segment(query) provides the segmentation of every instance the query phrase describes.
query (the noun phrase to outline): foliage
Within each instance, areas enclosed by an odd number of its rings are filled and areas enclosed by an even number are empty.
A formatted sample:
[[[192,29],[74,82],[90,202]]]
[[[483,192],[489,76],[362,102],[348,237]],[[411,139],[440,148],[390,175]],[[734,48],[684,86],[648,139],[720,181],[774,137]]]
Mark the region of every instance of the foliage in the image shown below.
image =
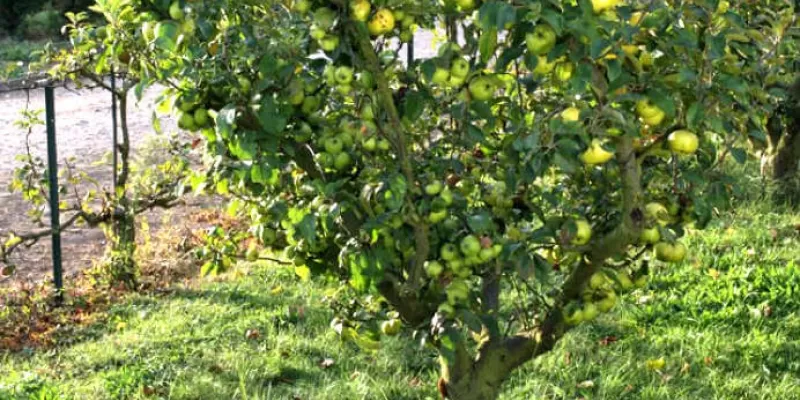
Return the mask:
[[[495,398],[508,375],[527,361],[550,350],[568,330],[612,308],[620,294],[645,284],[649,270],[663,262],[679,262],[690,252],[678,239],[709,224],[715,205],[730,199],[734,184],[716,170],[728,154],[743,162],[743,138],[765,134],[764,123],[751,117],[760,94],[758,76],[783,64],[755,63],[753,75],[743,73],[737,54],[766,61],[794,21],[791,1],[770,2],[768,10],[714,0],[649,2],[605,0],[500,2],[496,1],[297,1],[290,5],[239,0],[192,2],[100,0],[92,10],[104,15],[108,25],[95,28],[83,14],[68,15],[72,49],[52,54],[55,76],[77,77],[81,70],[103,75],[115,64],[137,79],[136,93],[155,82],[167,87],[159,108],[176,112],[181,128],[196,132],[208,168],[188,179],[185,186],[237,197],[236,207],[252,219],[253,232],[276,232],[263,244],[281,246],[298,270],[337,276],[362,295],[375,296],[417,330],[419,341],[437,348],[442,358],[442,392],[459,399]],[[448,36],[435,57],[401,62],[398,41],[408,41],[413,31],[443,26]],[[377,326],[343,314],[339,330],[346,340],[374,336]],[[220,247],[206,270],[219,272],[231,264],[232,236],[220,231],[213,236]],[[760,25],[747,19],[751,12],[773,16]]]

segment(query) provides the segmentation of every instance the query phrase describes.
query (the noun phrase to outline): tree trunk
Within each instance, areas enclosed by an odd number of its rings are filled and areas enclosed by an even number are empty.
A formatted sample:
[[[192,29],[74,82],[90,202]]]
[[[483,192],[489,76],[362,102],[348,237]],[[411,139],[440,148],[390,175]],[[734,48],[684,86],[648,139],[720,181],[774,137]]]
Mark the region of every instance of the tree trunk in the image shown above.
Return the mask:
[[[775,114],[771,116],[767,124],[767,147],[762,154],[761,165],[761,175],[775,185],[779,195],[783,199],[800,202],[800,157],[800,77],[790,89],[791,95]]]
[[[447,398],[453,400],[494,400],[498,398],[500,394],[503,379],[498,381],[498,376],[491,376],[487,371],[481,374],[469,375],[463,377],[459,381],[453,382],[448,382],[446,386]]]

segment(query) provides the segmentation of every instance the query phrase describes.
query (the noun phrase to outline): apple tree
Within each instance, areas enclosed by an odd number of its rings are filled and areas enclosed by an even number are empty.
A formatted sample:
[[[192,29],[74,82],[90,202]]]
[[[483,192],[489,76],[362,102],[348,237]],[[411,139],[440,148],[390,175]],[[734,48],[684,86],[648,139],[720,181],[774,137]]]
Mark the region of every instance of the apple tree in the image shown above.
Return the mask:
[[[299,272],[335,275],[350,285],[349,301],[336,303],[340,314],[332,325],[342,336],[366,347],[376,346],[374,332],[397,333],[401,323],[414,329],[422,342],[439,350],[441,365],[440,392],[449,399],[496,399],[506,378],[521,365],[548,351],[572,328],[612,309],[622,293],[647,284],[648,273],[682,261],[691,252],[680,240],[689,230],[702,229],[711,219],[715,203],[729,199],[734,182],[717,168],[739,142],[749,110],[740,103],[741,84],[724,62],[729,44],[747,28],[739,7],[716,0],[673,1],[567,0],[532,1],[334,0],[259,1],[239,0],[102,0],[95,9],[107,15],[108,50],[126,54],[124,64],[141,79],[141,87],[157,84],[164,88],[162,109],[172,108],[182,128],[196,133],[206,168],[187,180],[188,187],[232,196],[234,208],[252,220],[251,233],[264,244],[282,249]],[[420,32],[435,32],[433,57],[409,58],[402,46]],[[225,269],[236,246],[226,244],[207,266],[208,273]],[[365,301],[379,299],[377,308]]]

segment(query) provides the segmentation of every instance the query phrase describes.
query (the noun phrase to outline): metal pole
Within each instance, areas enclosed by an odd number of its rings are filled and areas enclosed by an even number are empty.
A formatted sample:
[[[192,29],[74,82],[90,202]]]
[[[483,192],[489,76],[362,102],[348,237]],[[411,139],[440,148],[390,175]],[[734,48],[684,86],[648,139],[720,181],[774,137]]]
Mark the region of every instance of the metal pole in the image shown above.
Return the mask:
[[[57,157],[54,94],[54,88],[51,86],[45,88],[46,117],[47,133],[48,163],[48,169],[52,238],[52,250],[54,282],[56,290],[56,299],[57,303],[61,303],[63,294],[63,281],[60,227],[59,198],[58,172]]]
[[[412,34],[411,38],[407,44],[407,65],[410,67],[414,60],[414,37]]]
[[[115,200],[117,195],[118,171],[118,132],[117,111],[116,80],[113,65],[111,70],[112,120],[112,128],[113,132],[112,147],[112,195]],[[118,225],[116,219],[112,219],[112,229],[115,234],[118,234]]]
[[[113,66],[111,72],[111,85],[112,97],[111,101],[112,107],[112,127],[113,131],[112,152],[113,153],[112,164],[113,173],[112,176],[112,185],[114,190],[116,190],[117,184],[118,162],[118,154],[117,149],[118,145],[117,112],[116,82]]]

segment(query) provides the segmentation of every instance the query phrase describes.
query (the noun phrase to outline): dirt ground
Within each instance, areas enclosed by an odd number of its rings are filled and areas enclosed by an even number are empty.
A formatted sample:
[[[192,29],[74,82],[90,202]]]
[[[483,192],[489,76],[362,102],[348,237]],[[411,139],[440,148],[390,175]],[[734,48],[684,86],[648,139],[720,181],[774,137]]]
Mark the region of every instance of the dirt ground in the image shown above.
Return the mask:
[[[104,187],[111,187],[111,168],[108,156],[112,147],[111,97],[109,93],[101,89],[73,91],[59,87],[56,91],[56,127],[59,167],[63,170],[65,161],[71,159],[78,169],[86,172]],[[0,182],[0,236],[12,229],[23,234],[45,228],[31,223],[26,213],[29,207],[19,193],[9,193],[8,186],[12,180],[14,168],[20,164],[14,160],[16,155],[25,153],[25,132],[13,124],[22,109],[44,109],[44,90],[34,90],[29,92],[21,91],[0,94]],[[67,277],[91,265],[102,256],[105,243],[104,236],[100,228],[74,227],[63,233],[62,244],[64,271]],[[12,278],[0,282],[0,286],[15,281],[26,281],[50,279],[52,269],[50,237],[27,249],[20,249],[13,257],[18,270]],[[129,114],[129,125],[134,153],[156,134],[152,127],[153,104],[160,90],[154,89],[146,92],[141,102],[137,104],[132,99]],[[154,211],[145,215],[155,227],[172,216],[190,213],[192,208],[201,207],[201,202],[190,198],[186,205],[167,211]],[[32,154],[46,159],[47,154],[45,126],[39,126],[32,132]],[[175,121],[165,116],[160,122],[165,135],[176,130]],[[45,218],[45,223],[49,223],[49,218]]]

